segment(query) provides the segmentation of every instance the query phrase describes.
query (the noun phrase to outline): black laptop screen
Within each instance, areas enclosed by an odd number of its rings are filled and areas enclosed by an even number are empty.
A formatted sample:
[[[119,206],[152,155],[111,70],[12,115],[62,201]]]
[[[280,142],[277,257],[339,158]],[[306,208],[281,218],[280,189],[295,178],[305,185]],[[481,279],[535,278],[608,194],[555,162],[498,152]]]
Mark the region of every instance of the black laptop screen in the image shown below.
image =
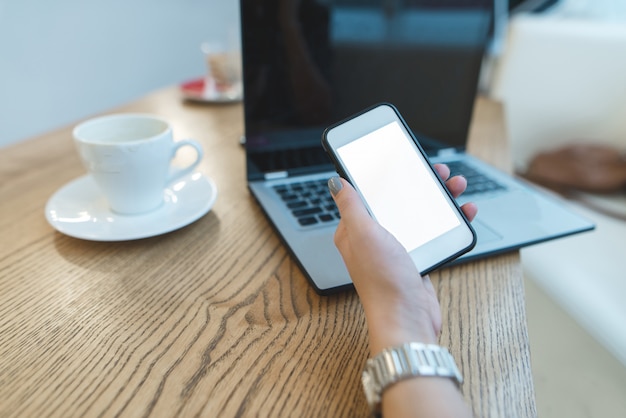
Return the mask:
[[[484,49],[489,35],[493,0],[241,0],[242,55],[243,61],[245,130],[249,178],[262,178],[264,173],[317,171],[329,162],[320,146],[321,134],[327,126],[378,102],[389,102],[396,105],[423,144],[449,148],[463,148],[466,142]]]

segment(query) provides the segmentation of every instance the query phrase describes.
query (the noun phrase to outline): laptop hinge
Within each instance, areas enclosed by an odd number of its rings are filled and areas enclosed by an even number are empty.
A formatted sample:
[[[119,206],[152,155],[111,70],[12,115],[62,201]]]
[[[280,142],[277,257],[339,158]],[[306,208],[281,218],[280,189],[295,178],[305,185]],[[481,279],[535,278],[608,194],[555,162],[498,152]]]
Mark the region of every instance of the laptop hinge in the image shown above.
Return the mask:
[[[455,148],[444,148],[446,149],[442,149],[437,152],[437,157],[446,157],[453,156],[457,154],[457,152]]]
[[[288,177],[288,172],[286,171],[278,171],[274,172],[266,173],[264,175],[265,180],[283,179]]]

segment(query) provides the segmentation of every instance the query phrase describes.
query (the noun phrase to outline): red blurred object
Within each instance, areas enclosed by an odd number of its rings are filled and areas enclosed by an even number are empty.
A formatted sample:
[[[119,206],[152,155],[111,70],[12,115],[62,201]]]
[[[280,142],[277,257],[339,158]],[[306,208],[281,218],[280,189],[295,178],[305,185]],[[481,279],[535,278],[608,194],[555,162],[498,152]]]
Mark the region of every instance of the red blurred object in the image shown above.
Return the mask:
[[[187,100],[197,101],[210,103],[217,102],[236,102],[242,99],[241,87],[239,84],[231,86],[217,85],[210,77],[205,77],[184,82],[180,87],[184,98]]]

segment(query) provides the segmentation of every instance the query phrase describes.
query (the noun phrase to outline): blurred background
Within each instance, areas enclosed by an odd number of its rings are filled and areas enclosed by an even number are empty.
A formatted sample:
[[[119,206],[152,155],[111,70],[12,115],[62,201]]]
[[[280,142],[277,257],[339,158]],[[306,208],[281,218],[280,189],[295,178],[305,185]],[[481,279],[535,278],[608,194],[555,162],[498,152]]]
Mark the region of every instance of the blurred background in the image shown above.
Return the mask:
[[[609,193],[588,192],[572,189],[562,191],[566,206],[595,222],[595,231],[521,249],[521,257],[525,283],[532,366],[539,417],[611,417],[626,416],[626,264],[626,177],[622,174],[621,187]],[[539,13],[517,12],[508,17],[500,41],[486,58],[483,74],[483,92],[503,103],[512,161],[516,172],[525,173],[536,155],[576,144],[598,147],[608,147],[621,157],[620,172],[626,172],[626,0],[561,0]],[[575,164],[586,167],[587,179],[607,168],[607,164],[593,165],[592,153],[586,153]],[[574,164],[573,158],[567,158],[566,164]]]
[[[152,91],[204,76],[207,67],[199,45],[206,41],[227,42],[238,41],[238,2],[234,0],[115,0],[86,2],[77,0],[0,0],[0,149],[131,101]],[[607,144],[624,152],[626,143],[626,0],[494,0],[495,20],[494,37],[485,58],[480,88],[481,93],[503,103],[515,169],[522,172],[536,153],[577,141],[594,144]],[[521,253],[526,285],[530,342],[539,417],[626,417],[626,199],[623,191],[609,196],[580,195],[568,197],[568,205],[597,223],[597,231],[526,248]]]
[[[238,36],[238,2],[222,0],[109,0],[105,1],[57,0],[52,2],[44,0],[0,0],[0,147],[74,122],[80,119],[130,101],[156,89],[185,81],[204,74],[206,66],[200,47],[202,42],[208,39],[226,41],[228,37]]]

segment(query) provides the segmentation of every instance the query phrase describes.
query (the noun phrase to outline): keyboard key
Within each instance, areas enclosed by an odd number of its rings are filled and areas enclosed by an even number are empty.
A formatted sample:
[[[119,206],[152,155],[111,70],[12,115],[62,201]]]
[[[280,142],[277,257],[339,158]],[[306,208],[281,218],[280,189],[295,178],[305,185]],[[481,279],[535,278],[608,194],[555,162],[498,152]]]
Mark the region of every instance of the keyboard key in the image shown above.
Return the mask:
[[[313,207],[311,208],[302,209],[294,210],[292,211],[293,215],[299,218],[299,217],[316,214],[323,212],[322,208],[317,207]]]
[[[281,196],[284,201],[289,201],[299,199],[299,196],[295,194],[285,194]]]
[[[289,202],[287,205],[288,208],[293,209],[302,208],[308,206],[308,203],[305,201],[300,200],[296,200],[296,201]]]
[[[315,217],[301,217],[303,218],[298,218],[298,221],[300,225],[305,226],[313,225],[319,222],[317,220]]]

